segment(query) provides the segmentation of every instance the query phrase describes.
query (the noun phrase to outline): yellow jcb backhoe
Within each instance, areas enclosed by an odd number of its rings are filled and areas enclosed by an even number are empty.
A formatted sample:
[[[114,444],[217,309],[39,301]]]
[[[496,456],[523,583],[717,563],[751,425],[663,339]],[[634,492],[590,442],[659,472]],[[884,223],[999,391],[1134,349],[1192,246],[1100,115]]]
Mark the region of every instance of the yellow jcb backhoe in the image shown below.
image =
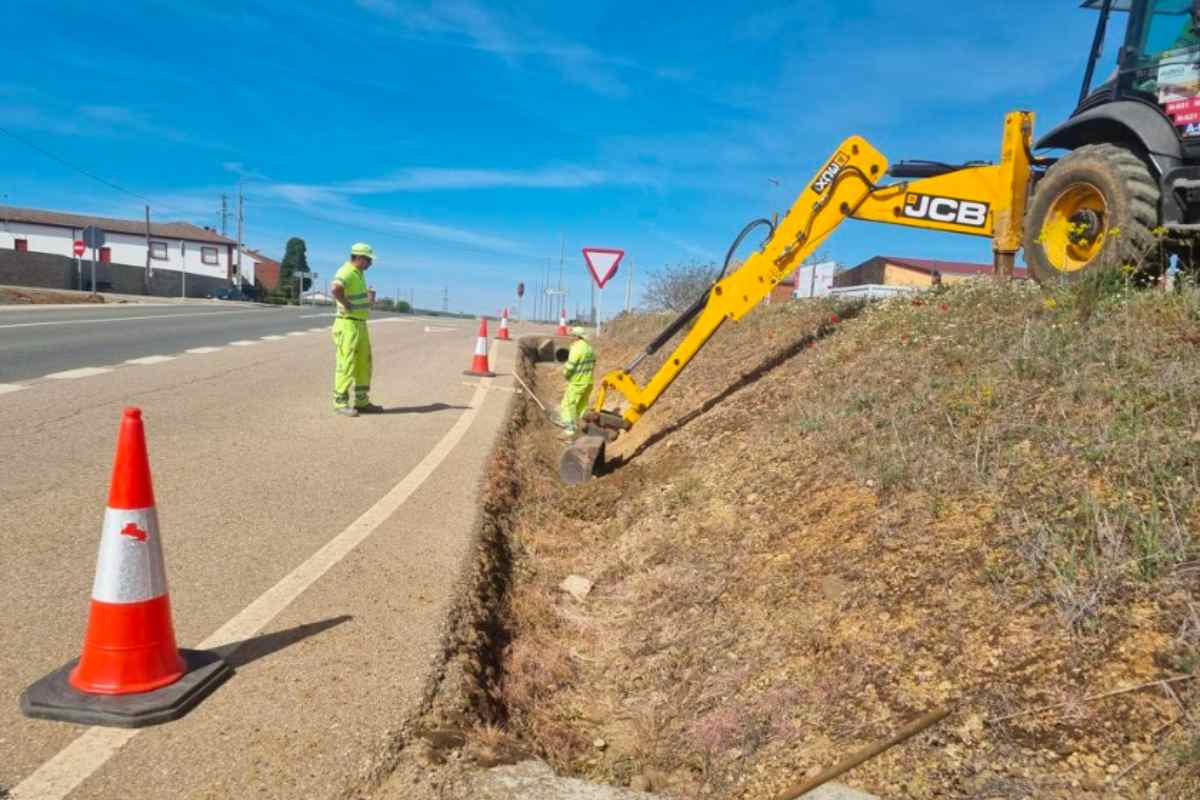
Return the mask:
[[[592,409],[584,417],[584,434],[563,454],[559,476],[569,484],[587,481],[603,462],[605,445],[638,422],[725,321],[743,318],[808,257],[844,220],[853,219],[992,238],[996,276],[1011,277],[1017,252],[1022,249],[1031,273],[1042,285],[1075,281],[1101,270],[1124,266],[1152,276],[1174,256],[1183,267],[1195,268],[1200,221],[1200,0],[1084,0],[1082,6],[1100,12],[1078,105],[1071,118],[1034,144],[1032,112],[1014,112],[1006,115],[999,163],[954,165],[927,161],[901,162],[890,168],[887,159],[862,137],[852,136],[839,146],[778,223],[758,219],[745,227],[730,249],[723,272],[702,297],[654,339],[630,365],[603,375]],[[1093,92],[1092,80],[1114,12],[1129,12],[1113,75]],[[694,320],[689,332],[643,387],[630,373]],[[759,225],[769,228],[767,241],[736,270],[726,274],[731,257],[744,238]],[[1063,158],[1037,158],[1033,152],[1047,149],[1072,151]],[[620,408],[605,408],[613,393],[624,399]]]

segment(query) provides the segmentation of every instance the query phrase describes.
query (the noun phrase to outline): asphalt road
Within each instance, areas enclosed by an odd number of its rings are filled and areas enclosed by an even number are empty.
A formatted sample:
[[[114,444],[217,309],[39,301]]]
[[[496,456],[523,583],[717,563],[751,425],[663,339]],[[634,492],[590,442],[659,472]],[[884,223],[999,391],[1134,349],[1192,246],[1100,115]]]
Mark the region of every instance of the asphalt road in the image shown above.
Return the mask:
[[[372,395],[389,413],[346,420],[331,411],[332,344],[318,331],[231,347],[228,342],[314,328],[328,320],[304,318],[315,311],[220,312],[187,318],[188,309],[117,309],[141,321],[84,323],[95,311],[0,313],[0,325],[78,320],[80,324],[1,329],[10,387],[0,399],[0,521],[5,579],[0,587],[0,789],[21,800],[70,798],[333,797],[352,791],[406,713],[416,707],[438,651],[456,580],[472,555],[478,484],[511,398],[515,343],[492,342],[494,380],[464,378],[475,343],[474,324],[389,318],[371,323],[376,370]],[[176,633],[181,646],[218,649],[235,665],[236,674],[183,720],[136,732],[26,719],[17,710],[21,689],[80,653],[119,415],[125,405],[139,405],[144,412]],[[59,366],[78,370],[70,377],[22,381],[20,375],[45,375]],[[75,349],[71,361],[55,361],[50,339]],[[152,354],[166,359],[125,363]],[[80,370],[98,363],[108,372]],[[13,343],[17,330],[31,341]]]
[[[285,335],[331,324],[331,310],[318,307],[267,307],[250,304],[213,302],[171,305],[122,305],[58,308],[51,306],[7,310],[0,306],[0,384],[10,384],[74,369],[111,366],[132,359],[180,353],[199,347],[222,347],[234,341],[252,341],[268,335]]]

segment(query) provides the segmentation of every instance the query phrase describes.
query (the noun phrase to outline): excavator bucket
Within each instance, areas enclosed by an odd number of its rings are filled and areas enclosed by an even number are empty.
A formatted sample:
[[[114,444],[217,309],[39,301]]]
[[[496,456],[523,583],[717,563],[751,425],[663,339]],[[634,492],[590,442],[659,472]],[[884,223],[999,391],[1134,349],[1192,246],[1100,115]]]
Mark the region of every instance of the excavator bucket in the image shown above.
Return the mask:
[[[588,482],[599,472],[603,465],[607,436],[590,434],[577,438],[564,452],[560,460],[559,475],[564,484],[572,486]]]

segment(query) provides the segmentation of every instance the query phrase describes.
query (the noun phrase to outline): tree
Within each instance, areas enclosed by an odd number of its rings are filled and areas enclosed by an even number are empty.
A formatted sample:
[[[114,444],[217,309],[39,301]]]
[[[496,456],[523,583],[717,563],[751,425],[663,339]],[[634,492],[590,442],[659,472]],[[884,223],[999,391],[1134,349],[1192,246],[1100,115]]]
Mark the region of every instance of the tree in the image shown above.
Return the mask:
[[[309,272],[309,268],[306,255],[306,244],[303,238],[292,237],[287,242],[283,259],[281,263],[278,292],[290,300],[297,298],[297,286],[294,274],[298,272]],[[308,291],[311,287],[311,278],[305,278],[303,282],[302,291]]]
[[[643,302],[653,310],[681,313],[706,293],[719,272],[719,267],[712,263],[702,264],[692,263],[667,266],[651,275],[643,292]],[[736,264],[731,264],[731,270],[736,268]]]

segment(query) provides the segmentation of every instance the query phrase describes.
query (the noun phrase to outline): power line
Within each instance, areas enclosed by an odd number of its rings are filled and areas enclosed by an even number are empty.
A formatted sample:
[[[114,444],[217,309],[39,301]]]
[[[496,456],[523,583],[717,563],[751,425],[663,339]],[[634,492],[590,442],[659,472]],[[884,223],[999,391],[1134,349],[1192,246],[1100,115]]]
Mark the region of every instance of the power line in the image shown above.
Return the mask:
[[[64,159],[21,136],[5,128],[0,127],[0,132],[5,134],[17,141],[70,169],[113,189],[159,207],[164,207],[162,204],[136,192],[130,190],[96,175]]]
[[[88,178],[117,191],[143,201],[161,209],[179,210],[126,188],[99,176],[69,161],[4,127],[0,127],[0,132],[52,160]],[[455,251],[489,255],[504,255],[516,259],[529,259],[535,257],[525,253],[512,253],[501,250],[458,243],[447,246]],[[353,222],[351,226],[360,230],[403,241],[437,241],[431,237],[406,236],[395,231]],[[322,216],[293,206],[283,209],[286,213],[293,213],[313,220],[344,227],[349,225],[344,221]],[[225,213],[223,208],[222,217],[222,228],[224,228]]]

